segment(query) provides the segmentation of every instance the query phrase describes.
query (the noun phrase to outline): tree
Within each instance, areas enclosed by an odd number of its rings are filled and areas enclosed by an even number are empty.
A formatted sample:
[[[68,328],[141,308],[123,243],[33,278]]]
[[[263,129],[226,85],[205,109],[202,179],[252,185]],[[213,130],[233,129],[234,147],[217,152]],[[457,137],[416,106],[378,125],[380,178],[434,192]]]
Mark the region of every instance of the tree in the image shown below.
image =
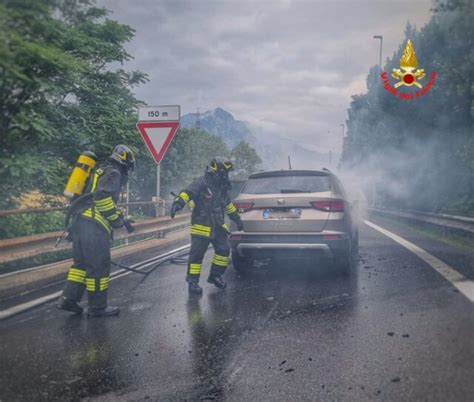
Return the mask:
[[[256,167],[261,161],[255,150],[247,143],[241,142],[230,151],[222,139],[203,130],[195,129],[179,129],[172,143],[161,164],[161,187],[160,192],[162,197],[168,197],[171,191],[177,192],[187,185],[196,177],[204,173],[206,167],[214,157],[225,157],[233,159],[236,171],[231,176],[235,178],[245,178],[250,174],[256,171]],[[140,149],[137,143],[137,147],[141,152],[136,174],[131,176],[131,186],[134,199],[150,200],[156,193],[156,165],[149,155],[144,155],[144,145]]]
[[[106,159],[116,144],[123,143],[130,145],[136,155],[138,169],[131,177],[130,186],[133,199],[148,200],[156,193],[156,167],[135,128],[136,110],[141,103],[132,93],[133,86],[146,82],[147,76],[139,71],[128,72],[116,66],[131,58],[123,46],[133,38],[134,30],[130,27],[109,19],[107,10],[97,7],[89,0],[2,0],[0,7],[0,150],[0,190],[7,195],[0,200],[0,208],[14,207],[17,196],[36,189],[42,194],[61,195],[72,165],[82,150],[93,150],[101,160]],[[161,175],[162,194],[178,189],[203,172],[207,163],[215,156],[230,157],[231,153],[220,138],[199,130],[179,130],[162,164]],[[241,154],[255,160],[250,148],[243,147]],[[252,161],[245,169],[253,169]]]
[[[0,6],[0,127],[0,189],[7,197],[2,197],[2,207],[12,205],[14,196],[35,189],[47,194],[60,194],[69,172],[68,168],[82,150],[90,148],[103,159],[115,144],[129,141],[135,134],[132,117],[139,102],[131,92],[130,88],[147,80],[142,72],[129,72],[111,66],[131,58],[123,46],[132,39],[134,32],[129,26],[120,24],[107,18],[108,11],[97,7],[89,0],[4,0]]]
[[[235,170],[234,173],[234,178],[245,179],[251,174],[256,172],[258,165],[263,162],[255,150],[247,142],[241,141],[233,148],[231,152],[231,156],[233,160]]]
[[[474,25],[474,2],[467,0],[438,1],[434,16],[426,26],[419,30],[408,24],[405,33],[405,39],[398,50],[386,64],[385,71],[390,72],[399,66],[399,61],[407,38],[412,40],[420,65],[428,74],[434,70],[437,75],[436,84],[425,96],[409,101],[401,100],[390,95],[383,87],[378,68],[372,68],[367,79],[368,89],[366,94],[353,96],[347,122],[348,130],[342,159],[343,171],[356,173],[354,177],[361,177],[371,190],[376,183],[379,196],[389,205],[465,214],[474,214],[474,111]]]
[[[162,165],[162,193],[165,195],[172,191],[178,191],[183,187],[187,185],[196,177],[202,174],[209,163],[216,156],[228,157],[230,153],[222,139],[205,131],[196,129],[180,129],[177,134],[170,148],[164,158]]]

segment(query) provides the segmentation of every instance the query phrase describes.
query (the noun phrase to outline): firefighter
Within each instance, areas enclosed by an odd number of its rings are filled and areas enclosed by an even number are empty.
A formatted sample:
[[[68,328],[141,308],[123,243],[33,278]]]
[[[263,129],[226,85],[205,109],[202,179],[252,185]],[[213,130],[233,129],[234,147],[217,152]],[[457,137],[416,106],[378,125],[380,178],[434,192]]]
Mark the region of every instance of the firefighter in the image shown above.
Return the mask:
[[[92,172],[87,182],[84,194],[71,204],[72,222],[69,232],[72,238],[73,246],[73,264],[68,271],[65,289],[56,306],[60,309],[79,314],[84,311],[78,303],[87,289],[88,307],[88,315],[96,317],[118,315],[120,311],[118,307],[107,306],[107,301],[111,256],[110,249],[113,230],[125,225],[130,233],[133,229],[116,205],[122,188],[127,182],[129,172],[133,170],[135,165],[135,159],[133,153],[129,147],[124,145],[117,145],[107,161],[98,164]]]
[[[229,172],[233,170],[233,165],[230,161],[215,157],[208,166],[204,175],[196,179],[185,189],[180,192],[173,202],[171,209],[171,217],[174,218],[175,214],[191,201],[195,204],[192,214],[191,223],[191,246],[188,263],[187,278],[190,293],[202,295],[202,288],[198,285],[204,255],[210,243],[214,246],[214,253],[208,282],[221,289],[226,288],[226,283],[222,277],[228,264],[230,251],[229,238],[229,229],[224,219],[224,212],[236,223],[238,230],[243,230],[243,224],[234,204],[230,201],[228,190],[230,189]]]

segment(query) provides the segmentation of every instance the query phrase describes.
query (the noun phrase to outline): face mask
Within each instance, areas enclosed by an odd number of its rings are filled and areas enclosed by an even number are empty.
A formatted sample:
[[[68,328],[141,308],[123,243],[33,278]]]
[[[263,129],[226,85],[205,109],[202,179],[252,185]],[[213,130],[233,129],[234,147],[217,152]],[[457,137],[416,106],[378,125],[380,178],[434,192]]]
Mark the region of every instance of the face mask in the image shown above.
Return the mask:
[[[121,186],[125,186],[127,184],[128,180],[128,172],[124,172],[121,176]]]
[[[224,170],[221,170],[218,175],[220,183],[227,188],[230,188],[231,186],[229,179],[229,172]]]

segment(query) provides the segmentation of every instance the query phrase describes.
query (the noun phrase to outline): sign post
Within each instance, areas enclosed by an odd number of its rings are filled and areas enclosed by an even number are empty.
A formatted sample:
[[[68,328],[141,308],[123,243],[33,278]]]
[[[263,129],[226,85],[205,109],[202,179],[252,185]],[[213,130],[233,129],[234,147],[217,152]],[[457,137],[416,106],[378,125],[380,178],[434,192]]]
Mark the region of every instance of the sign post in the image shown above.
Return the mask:
[[[171,106],[152,106],[140,107],[138,111],[138,121],[136,125],[140,135],[144,141],[146,146],[157,165],[157,188],[156,186],[157,201],[160,201],[160,164],[168,149],[179,127],[180,113],[180,105],[173,105]]]

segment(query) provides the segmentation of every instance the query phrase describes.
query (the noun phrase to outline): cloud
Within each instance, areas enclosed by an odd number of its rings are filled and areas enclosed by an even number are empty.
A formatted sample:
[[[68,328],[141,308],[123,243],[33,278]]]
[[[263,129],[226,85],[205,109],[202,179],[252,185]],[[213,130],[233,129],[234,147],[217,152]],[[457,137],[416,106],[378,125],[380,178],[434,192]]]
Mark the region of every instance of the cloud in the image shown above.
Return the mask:
[[[213,0],[192,1],[174,0],[165,1],[145,0],[132,2],[125,0],[99,0],[98,4],[112,11],[111,17],[136,29],[136,38],[126,47],[134,59],[126,63],[125,68],[142,70],[150,76],[150,82],[136,89],[137,96],[150,104],[181,104],[183,113],[194,112],[198,106],[203,111],[220,106],[233,113],[237,119],[246,120],[313,148],[339,152],[342,143],[340,123],[344,122],[352,95],[364,92],[366,75],[370,67],[378,62],[379,42],[371,38],[375,33],[384,35],[384,59],[398,48],[407,20],[420,27],[430,19],[431,0],[405,1],[376,1],[256,0],[223,1]]]

